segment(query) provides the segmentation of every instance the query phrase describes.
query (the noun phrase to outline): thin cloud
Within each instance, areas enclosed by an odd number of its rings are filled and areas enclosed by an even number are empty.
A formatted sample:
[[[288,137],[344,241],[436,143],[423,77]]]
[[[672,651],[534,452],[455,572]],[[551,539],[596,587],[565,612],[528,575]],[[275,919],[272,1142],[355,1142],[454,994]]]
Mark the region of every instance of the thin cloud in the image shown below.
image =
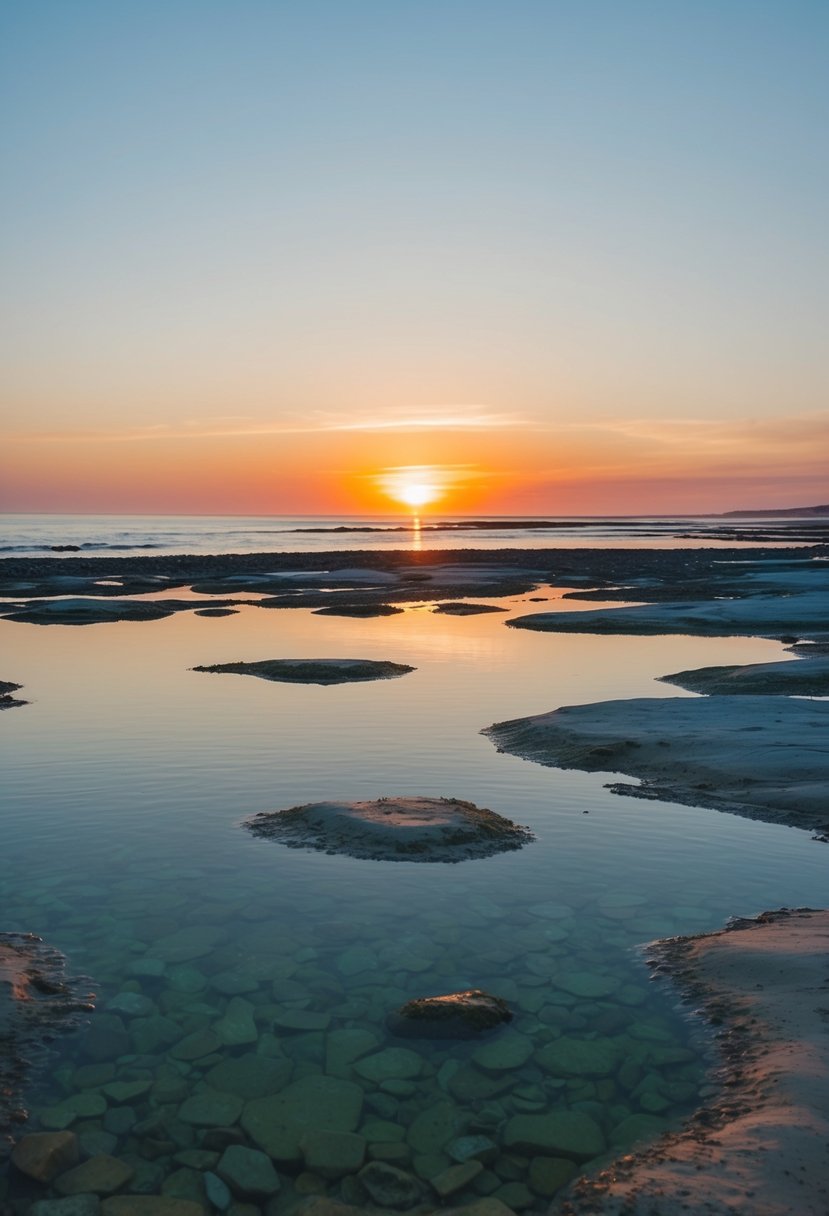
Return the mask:
[[[494,430],[526,425],[526,420],[510,414],[490,412],[481,410],[465,412],[456,407],[430,407],[430,411],[392,415],[365,416],[345,419],[332,413],[318,412],[304,418],[291,418],[277,422],[263,422],[250,416],[238,415],[189,419],[178,425],[162,423],[117,430],[95,429],[42,432],[20,432],[9,434],[7,439],[19,442],[54,442],[67,443],[110,442],[114,443],[161,440],[228,438],[232,437],[360,432]]]

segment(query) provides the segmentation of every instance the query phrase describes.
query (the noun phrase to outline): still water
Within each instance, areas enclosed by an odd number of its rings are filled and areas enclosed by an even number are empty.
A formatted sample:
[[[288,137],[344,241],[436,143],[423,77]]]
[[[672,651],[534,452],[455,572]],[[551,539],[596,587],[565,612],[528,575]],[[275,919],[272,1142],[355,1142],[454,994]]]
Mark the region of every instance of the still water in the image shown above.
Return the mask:
[[[463,1156],[462,1136],[490,1141],[453,1203],[495,1193],[516,1210],[542,1211],[574,1170],[679,1118],[695,1103],[708,1046],[661,984],[650,983],[638,948],[653,937],[700,931],[770,907],[825,903],[825,852],[804,833],[699,809],[617,797],[603,788],[609,775],[557,771],[501,754],[478,732],[495,721],[607,697],[684,695],[654,679],[667,672],[716,663],[765,661],[782,656],[780,644],[756,639],[633,638],[538,634],[504,628],[502,614],[454,619],[414,605],[398,616],[367,620],[322,617],[305,610],[263,610],[252,605],[223,620],[179,614],[160,621],[71,627],[0,623],[4,678],[20,682],[29,705],[3,714],[2,929],[36,932],[67,955],[69,972],[93,977],[98,1007],[87,1028],[57,1043],[53,1069],[30,1086],[31,1129],[72,1126],[88,1155],[110,1154],[133,1171],[121,1190],[205,1200],[205,1180],[241,1126],[246,1144],[269,1149],[283,1180],[276,1197],[253,1196],[263,1213],[285,1213],[315,1189],[358,1202],[366,1197],[353,1178],[363,1158],[386,1161],[425,1183]],[[455,865],[372,862],[289,849],[248,836],[239,822],[255,812],[328,799],[372,799],[386,795],[446,795],[473,801],[532,828],[537,840],[518,852]],[[498,1051],[467,1043],[391,1039],[384,1026],[387,1013],[410,997],[482,987],[508,1000],[516,1016]],[[312,688],[188,670],[197,664],[289,657],[391,659],[417,668],[398,680]],[[322,1146],[322,1162],[299,1145],[304,1085],[323,1074],[336,1079],[320,1124],[358,1137]],[[516,1117],[566,1113],[570,1132],[522,1124]],[[137,1082],[129,1099],[106,1089],[113,1081]],[[282,1120],[295,1137],[274,1141],[267,1129]],[[45,1190],[12,1179],[12,1193],[41,1196]]]

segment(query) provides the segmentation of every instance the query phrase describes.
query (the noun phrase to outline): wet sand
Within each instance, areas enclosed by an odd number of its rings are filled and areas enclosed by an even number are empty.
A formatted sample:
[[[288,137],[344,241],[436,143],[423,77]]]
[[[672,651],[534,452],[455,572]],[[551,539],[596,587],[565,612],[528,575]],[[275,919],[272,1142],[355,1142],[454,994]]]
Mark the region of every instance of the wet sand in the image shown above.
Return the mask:
[[[700,1216],[825,1216],[829,1202],[829,911],[781,910],[712,934],[658,943],[650,952],[654,967],[675,982],[685,999],[716,1027],[721,1063],[717,1097],[694,1115],[684,1130],[664,1137],[652,1146],[622,1158],[593,1178],[580,1180],[569,1197],[553,1207],[562,1216],[646,1216],[691,1213]]]

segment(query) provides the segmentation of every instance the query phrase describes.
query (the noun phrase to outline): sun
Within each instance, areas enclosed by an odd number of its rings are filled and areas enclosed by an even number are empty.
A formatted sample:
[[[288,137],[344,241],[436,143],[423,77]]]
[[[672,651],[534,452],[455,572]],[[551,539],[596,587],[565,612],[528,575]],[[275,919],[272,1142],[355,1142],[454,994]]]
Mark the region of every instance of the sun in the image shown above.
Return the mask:
[[[425,483],[412,482],[400,486],[395,495],[402,503],[414,508],[422,507],[434,501],[439,497],[440,492],[436,486]]]
[[[451,482],[447,471],[439,466],[422,465],[388,468],[373,476],[374,481],[383,494],[418,514],[425,507],[443,498],[451,487]]]

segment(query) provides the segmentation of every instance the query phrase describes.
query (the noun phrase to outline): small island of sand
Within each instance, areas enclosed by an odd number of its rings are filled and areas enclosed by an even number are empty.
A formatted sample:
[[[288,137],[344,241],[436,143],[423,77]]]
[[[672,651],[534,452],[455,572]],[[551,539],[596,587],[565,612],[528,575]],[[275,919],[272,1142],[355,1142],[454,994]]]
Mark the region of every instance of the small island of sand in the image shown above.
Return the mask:
[[[271,681],[326,685],[395,678],[416,670],[413,666],[386,661],[379,661],[360,659],[273,659],[247,662],[243,661],[195,666],[192,671],[249,675]]]

